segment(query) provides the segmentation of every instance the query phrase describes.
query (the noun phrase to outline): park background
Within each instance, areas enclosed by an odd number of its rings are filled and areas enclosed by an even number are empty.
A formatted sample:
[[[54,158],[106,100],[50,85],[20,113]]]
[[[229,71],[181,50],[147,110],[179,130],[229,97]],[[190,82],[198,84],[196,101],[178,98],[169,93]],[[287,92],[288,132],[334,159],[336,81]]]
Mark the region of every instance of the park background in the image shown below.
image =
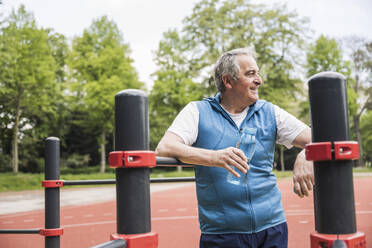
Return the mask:
[[[254,1],[247,0],[157,1],[60,1],[2,0],[0,6],[0,169],[3,178],[12,178],[15,174],[44,172],[44,140],[51,135],[61,138],[61,174],[99,172],[112,172],[107,166],[107,153],[113,150],[114,123],[114,97],[117,92],[130,88],[136,88],[146,91],[149,97],[150,133],[152,151],[177,114],[188,102],[217,94],[212,75],[213,64],[221,53],[234,48],[248,46],[255,49],[258,54],[257,60],[265,84],[260,89],[260,97],[283,108],[310,125],[306,79],[320,71],[338,71],[346,77],[349,107],[350,138],[359,142],[362,157],[355,163],[355,167],[371,167],[372,155],[372,76],[372,39],[371,18],[372,3],[368,1]],[[278,144],[275,155],[275,165],[278,170],[291,170],[294,159],[298,151],[294,148],[288,150]],[[9,186],[2,185],[4,191]]]

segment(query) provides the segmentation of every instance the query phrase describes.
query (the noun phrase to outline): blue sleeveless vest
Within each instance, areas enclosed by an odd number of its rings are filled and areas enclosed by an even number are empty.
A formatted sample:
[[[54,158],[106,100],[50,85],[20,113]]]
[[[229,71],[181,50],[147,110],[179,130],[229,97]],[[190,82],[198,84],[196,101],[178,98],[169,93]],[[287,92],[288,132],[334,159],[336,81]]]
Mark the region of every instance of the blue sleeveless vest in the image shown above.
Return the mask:
[[[192,146],[215,150],[223,149],[231,146],[235,147],[245,128],[256,129],[255,138],[255,152],[249,163],[250,167],[246,183],[242,185],[234,185],[226,181],[228,171],[220,167],[195,166],[196,186],[200,226],[202,233],[218,234],[227,233],[255,233],[286,221],[281,201],[281,194],[276,183],[276,178],[272,170],[276,136],[276,124],[274,108],[272,104],[262,100],[258,101],[250,107],[246,117],[239,128],[219,104],[219,94],[214,98],[209,98],[197,102],[199,113],[198,138]],[[244,151],[244,146],[240,148]]]

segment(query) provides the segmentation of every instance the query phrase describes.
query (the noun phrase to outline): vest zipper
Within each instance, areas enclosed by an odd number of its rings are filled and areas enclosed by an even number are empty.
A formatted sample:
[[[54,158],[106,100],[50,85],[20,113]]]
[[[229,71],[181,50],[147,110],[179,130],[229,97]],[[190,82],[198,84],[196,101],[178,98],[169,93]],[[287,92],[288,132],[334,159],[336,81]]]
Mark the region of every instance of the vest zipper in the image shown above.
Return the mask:
[[[252,231],[255,232],[256,232],[255,215],[254,210],[252,206],[251,199],[251,190],[249,185],[249,181],[248,180],[247,187],[247,192],[248,198],[248,202],[252,217]]]
[[[251,191],[249,185],[249,180],[247,180],[247,195],[249,208],[252,216],[252,224],[251,222],[252,227],[252,231],[255,232],[256,230],[255,215],[254,210],[252,206],[251,199]],[[228,113],[221,107],[220,108],[220,109],[225,117],[228,120],[235,126],[238,131],[239,135],[239,140],[237,144],[235,144],[240,146],[240,141],[242,134],[242,128],[238,127],[234,121],[232,119]],[[251,111],[253,111],[253,108],[250,108],[248,111],[247,115],[241,124],[241,126],[246,122],[248,118],[246,117],[250,116]]]
[[[252,220],[251,227],[252,225],[252,231],[255,232],[256,228],[255,219],[255,215],[254,210],[252,206],[251,199],[251,192],[249,184],[250,184],[249,180],[247,180],[246,188],[247,196],[248,203],[251,214]],[[240,141],[242,134],[242,128],[239,128],[239,133],[240,137],[237,145],[239,144],[240,146]],[[242,176],[247,177],[247,173],[246,175],[244,175]]]

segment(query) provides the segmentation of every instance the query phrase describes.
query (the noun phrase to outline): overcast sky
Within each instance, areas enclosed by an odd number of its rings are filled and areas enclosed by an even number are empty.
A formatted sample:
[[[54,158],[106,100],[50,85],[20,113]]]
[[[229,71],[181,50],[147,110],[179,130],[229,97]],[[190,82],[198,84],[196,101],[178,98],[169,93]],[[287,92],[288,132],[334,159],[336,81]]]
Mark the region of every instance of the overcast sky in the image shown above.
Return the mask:
[[[52,28],[57,32],[61,33],[70,38],[82,34],[83,30],[91,24],[93,19],[105,15],[114,20],[119,27],[124,37],[124,41],[130,45],[132,52],[131,56],[135,61],[134,65],[139,72],[140,80],[144,81],[149,86],[153,85],[150,76],[156,69],[153,59],[153,53],[162,37],[162,34],[170,28],[180,28],[184,17],[189,16],[197,0],[73,0],[1,0],[0,11],[5,17],[13,8],[17,8],[23,3],[27,11],[33,13],[39,26]],[[270,4],[277,2],[286,3],[290,9],[296,10],[299,15],[309,17],[312,28],[315,32],[315,37],[323,33],[330,37],[339,38],[345,35],[355,34],[372,39],[372,0],[260,0],[254,2],[264,2]]]

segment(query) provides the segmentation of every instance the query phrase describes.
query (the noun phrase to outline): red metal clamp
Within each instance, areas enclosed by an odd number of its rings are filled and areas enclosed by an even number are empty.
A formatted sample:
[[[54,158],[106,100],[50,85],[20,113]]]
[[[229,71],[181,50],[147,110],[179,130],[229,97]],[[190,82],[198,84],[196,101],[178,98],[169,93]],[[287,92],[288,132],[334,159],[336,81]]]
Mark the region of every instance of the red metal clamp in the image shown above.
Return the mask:
[[[42,183],[42,187],[48,188],[52,188],[63,187],[63,185],[64,181],[62,180],[43,180]]]
[[[357,142],[353,141],[337,141],[333,143],[333,149],[331,142],[318,142],[307,144],[305,147],[305,151],[306,159],[310,161],[317,161],[340,160],[354,160],[359,158],[359,147]]]
[[[333,243],[338,239],[344,241],[348,248],[366,248],[367,246],[366,240],[366,236],[363,232],[359,232],[352,234],[345,234],[339,235],[323,234],[315,232],[311,233],[310,237],[311,241],[311,248],[328,247],[332,247]]]
[[[109,157],[109,162],[110,168],[124,168],[122,167],[129,168],[150,167],[155,167],[156,165],[156,157],[155,152],[151,151],[113,151],[115,152],[110,152]]]
[[[122,151],[114,151],[109,153],[109,167],[112,168],[117,168],[124,167],[123,164],[124,152]]]
[[[334,148],[335,160],[352,160],[359,159],[360,156],[359,151],[359,146],[357,142],[353,141],[342,141],[340,142],[334,142]]]
[[[63,235],[64,230],[62,229],[64,228],[57,228],[55,229],[40,229],[39,234],[45,236],[59,236]]]
[[[126,240],[127,244],[127,248],[158,248],[158,234],[154,232],[148,232],[150,233],[132,234],[125,235],[121,234],[111,234],[111,240],[123,239]]]
[[[305,151],[306,159],[312,161],[319,161],[332,160],[332,146],[331,142],[319,142],[317,143],[311,143],[306,145],[305,147]]]

